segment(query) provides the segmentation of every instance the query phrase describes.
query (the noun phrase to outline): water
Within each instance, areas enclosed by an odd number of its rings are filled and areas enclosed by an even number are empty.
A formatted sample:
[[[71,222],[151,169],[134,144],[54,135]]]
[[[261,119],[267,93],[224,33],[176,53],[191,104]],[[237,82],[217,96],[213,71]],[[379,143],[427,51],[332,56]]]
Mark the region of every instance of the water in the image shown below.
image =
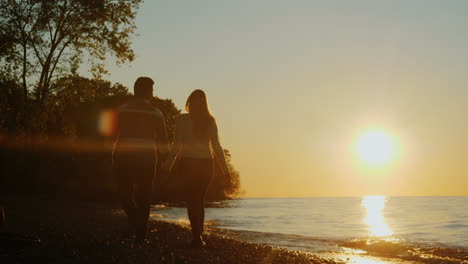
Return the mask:
[[[297,250],[325,254],[332,253],[336,254],[351,253],[376,255],[421,261],[428,264],[427,259],[447,258],[455,261],[450,263],[460,263],[464,260],[468,261],[468,197],[397,197],[369,196],[367,197],[333,198],[250,198],[228,201],[223,208],[206,208],[206,221],[211,229],[226,233],[244,240]],[[161,210],[153,210],[153,217],[161,217],[166,220],[187,222],[185,208],[165,208]]]

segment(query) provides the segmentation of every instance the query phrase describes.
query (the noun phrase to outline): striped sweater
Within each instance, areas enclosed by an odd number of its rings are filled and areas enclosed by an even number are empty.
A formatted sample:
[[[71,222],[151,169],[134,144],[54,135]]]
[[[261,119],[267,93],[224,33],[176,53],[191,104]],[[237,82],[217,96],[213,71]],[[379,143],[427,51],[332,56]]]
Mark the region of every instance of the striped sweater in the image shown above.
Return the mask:
[[[134,97],[125,104],[118,108],[117,114],[116,139],[113,152],[114,156],[125,156],[127,159],[132,156],[146,159],[152,156],[152,161],[156,162],[157,153],[164,155],[168,154],[170,150],[170,144],[168,140],[164,118],[160,110],[148,104],[144,99],[140,98]]]

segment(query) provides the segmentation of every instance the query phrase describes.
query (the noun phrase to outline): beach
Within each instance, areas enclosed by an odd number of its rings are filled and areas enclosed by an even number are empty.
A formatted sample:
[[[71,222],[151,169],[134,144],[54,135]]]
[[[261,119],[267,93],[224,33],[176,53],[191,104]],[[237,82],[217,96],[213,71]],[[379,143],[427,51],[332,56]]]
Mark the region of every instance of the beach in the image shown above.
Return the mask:
[[[329,259],[337,260],[350,264],[383,264],[408,263],[449,264],[468,263],[467,237],[468,237],[466,206],[468,201],[466,197],[399,197],[366,196],[360,197],[245,198],[241,198],[224,201],[220,203],[212,203],[206,208],[205,221],[207,229],[244,241],[303,252]],[[151,218],[188,225],[187,214],[184,207],[164,206],[153,206]]]
[[[263,263],[285,263],[334,264],[338,263],[357,264],[404,264],[417,263],[440,264],[468,263],[467,250],[443,248],[412,249],[398,244],[381,242],[370,244],[360,241],[349,242],[340,246],[351,251],[342,252],[295,250],[282,246],[271,246],[275,238],[268,234],[256,233],[257,239],[253,240],[251,235],[245,236],[246,232],[241,232],[208,226],[205,238],[207,245],[204,249],[198,250],[189,247],[191,236],[187,222],[170,221],[151,217],[148,230],[148,243],[141,246],[134,246],[131,239],[125,236],[126,219],[122,211],[115,202],[92,201],[73,198],[66,199],[62,196],[54,198],[49,195],[45,197],[17,195],[1,195],[0,206],[4,207],[6,215],[6,227],[0,230],[0,263],[196,263]],[[368,254],[357,253],[352,249],[366,250]],[[410,253],[396,258],[402,252]]]
[[[227,235],[211,233],[206,234],[207,247],[201,250],[197,250],[189,248],[190,234],[188,227],[161,221],[150,221],[148,237],[149,243],[140,247],[133,247],[130,239],[123,236],[127,221],[116,203],[69,200],[24,196],[9,195],[1,197],[0,202],[5,209],[7,225],[0,233],[0,263],[7,263],[295,263],[332,264],[341,262],[295,251],[240,241]]]

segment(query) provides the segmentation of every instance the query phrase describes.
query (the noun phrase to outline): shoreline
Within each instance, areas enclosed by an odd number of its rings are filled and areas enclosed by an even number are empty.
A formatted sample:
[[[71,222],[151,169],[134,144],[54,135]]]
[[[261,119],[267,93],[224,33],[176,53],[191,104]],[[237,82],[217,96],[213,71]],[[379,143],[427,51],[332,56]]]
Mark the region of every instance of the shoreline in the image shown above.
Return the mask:
[[[6,221],[6,228],[0,230],[0,263],[143,263],[188,263],[265,264],[287,263],[296,264],[339,264],[343,263],[354,264],[366,263],[373,264],[406,264],[415,263],[441,264],[468,263],[468,256],[465,251],[444,251],[445,249],[436,249],[403,258],[396,258],[384,255],[393,248],[388,245],[375,244],[370,246],[385,254],[358,254],[351,252],[314,252],[289,249],[269,245],[269,241],[260,242],[243,237],[227,229],[208,227],[205,237],[208,246],[202,250],[191,249],[189,245],[191,237],[187,222],[183,224],[162,219],[150,219],[148,227],[148,244],[138,248],[132,246],[132,240],[125,237],[126,219],[123,212],[115,202],[97,202],[59,198],[11,195],[0,195],[0,206],[5,207]],[[345,245],[346,248],[352,249],[354,245]],[[423,255],[436,257],[438,258],[427,258]]]
[[[454,264],[464,263],[468,264],[468,251],[466,247],[439,243],[431,243],[395,236],[388,237],[368,236],[346,236],[340,231],[341,237],[311,235],[311,231],[317,234],[313,229],[302,229],[302,233],[300,229],[294,229],[294,225],[289,225],[282,228],[278,223],[277,215],[272,214],[271,222],[276,229],[262,227],[247,219],[247,223],[239,222],[244,217],[250,217],[244,210],[247,206],[233,206],[240,209],[239,213],[236,209],[220,209],[216,212],[208,212],[207,230],[212,229],[218,234],[225,234],[240,240],[258,244],[264,244],[274,247],[283,248],[303,253],[316,255],[327,259],[340,260],[347,263],[366,263],[370,264],[403,263]],[[183,208],[160,207],[153,210],[155,219],[188,225],[188,220]],[[260,214],[252,213],[252,218],[260,217],[260,223],[268,224],[269,219]],[[160,212],[168,209],[166,213]]]
[[[42,198],[18,196],[0,197],[0,206],[5,207],[6,221],[6,227],[0,231],[0,263],[7,263],[127,263],[236,263],[285,263],[334,264],[343,262],[336,261],[301,252],[246,242],[221,234],[208,233],[205,237],[207,244],[206,248],[199,250],[190,249],[190,232],[188,228],[176,224],[163,221],[151,220],[148,227],[148,244],[138,248],[133,248],[130,239],[124,238],[122,234],[126,226],[126,220],[118,206],[112,203],[92,203],[88,202],[52,200],[48,198]]]

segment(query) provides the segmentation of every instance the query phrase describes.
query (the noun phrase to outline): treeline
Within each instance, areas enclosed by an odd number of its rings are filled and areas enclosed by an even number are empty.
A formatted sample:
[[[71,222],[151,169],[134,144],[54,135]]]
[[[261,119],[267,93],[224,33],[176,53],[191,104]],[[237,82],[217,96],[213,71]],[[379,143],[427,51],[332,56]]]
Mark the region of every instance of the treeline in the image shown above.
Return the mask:
[[[0,1],[0,98],[0,191],[20,192],[81,198],[114,199],[116,194],[116,186],[112,171],[111,154],[112,141],[108,137],[108,130],[112,128],[112,110],[125,102],[130,95],[127,87],[102,79],[106,72],[104,65],[107,55],[115,57],[118,63],[131,62],[134,58],[131,42],[135,27],[134,21],[140,0],[105,0],[91,1],[69,0],[47,1],[18,1]],[[216,174],[207,194],[208,200],[222,200],[236,195],[239,190],[239,175],[231,165],[233,174],[231,185],[223,187],[221,183],[220,170],[216,168]],[[180,112],[171,100],[154,97],[151,104],[160,109],[165,117],[169,134],[172,140],[174,129],[174,119]],[[177,177],[166,177],[165,186],[156,186],[155,200],[168,201],[177,201],[179,196]],[[84,59],[84,53],[88,56],[93,78],[82,77],[77,72]],[[225,150],[230,164],[230,152]]]
[[[68,195],[97,199],[116,198],[116,183],[113,177],[111,156],[112,142],[107,130],[112,129],[112,112],[131,96],[126,87],[103,80],[90,79],[78,76],[69,76],[58,80],[53,84],[54,92],[45,108],[35,107],[22,107],[16,94],[20,86],[12,80],[1,79],[0,84],[2,88],[0,96],[1,116],[1,169],[0,188],[4,191],[42,192],[46,194]],[[223,186],[220,168],[215,167],[215,175],[207,194],[207,200],[222,200],[236,195],[239,190],[239,173],[231,166],[229,150],[225,150],[233,175],[230,186]],[[159,174],[164,180],[164,186],[156,185],[155,200],[174,202],[180,198],[178,176]],[[161,110],[165,118],[170,139],[173,139],[175,118],[180,112],[171,100],[154,97],[150,103]],[[35,105],[32,101],[28,105]]]

